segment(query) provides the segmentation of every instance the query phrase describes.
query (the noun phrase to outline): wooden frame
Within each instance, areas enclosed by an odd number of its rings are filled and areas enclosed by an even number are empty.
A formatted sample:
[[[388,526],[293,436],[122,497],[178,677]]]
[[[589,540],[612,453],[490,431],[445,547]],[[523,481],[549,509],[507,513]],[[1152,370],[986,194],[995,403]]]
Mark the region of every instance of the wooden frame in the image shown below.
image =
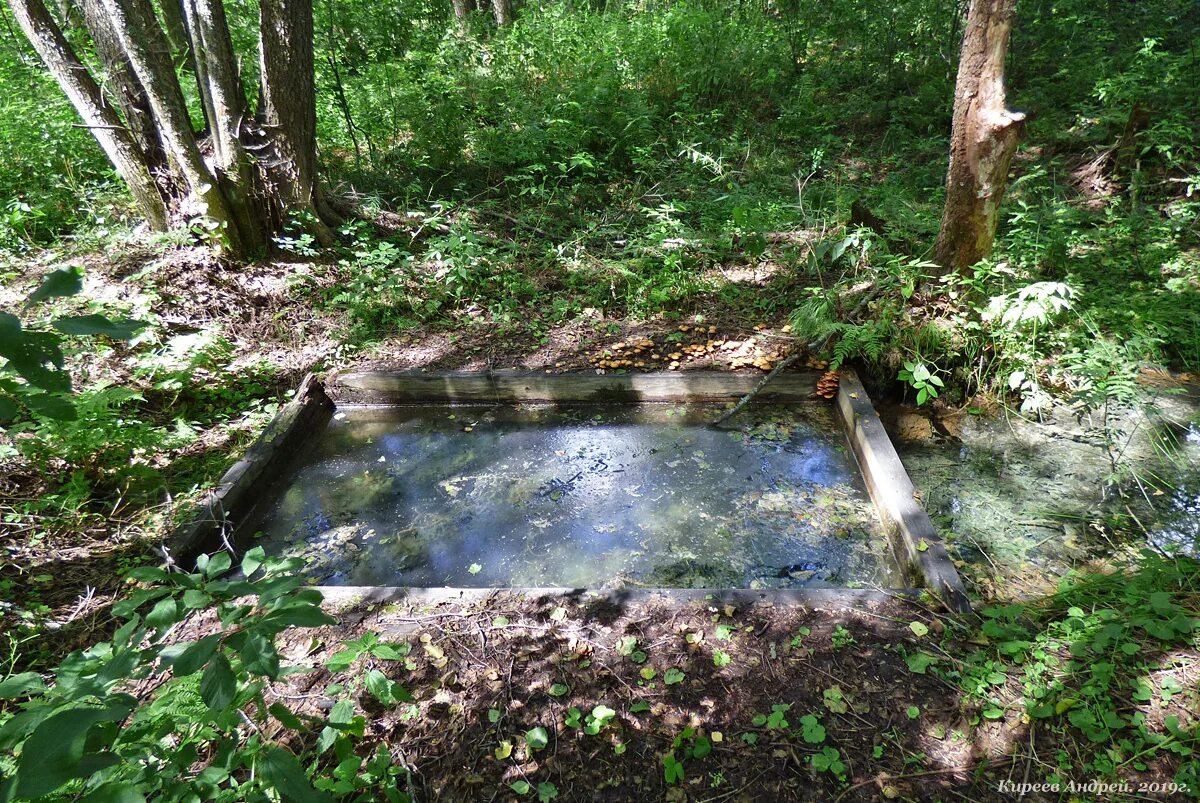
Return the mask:
[[[396,372],[356,372],[332,377],[328,390],[310,374],[247,454],[222,477],[193,520],[179,529],[170,540],[170,557],[181,562],[191,560],[203,549],[215,549],[232,542],[238,527],[252,518],[308,439],[327,423],[336,407],[388,406],[430,404],[550,403],[567,405],[607,403],[733,401],[752,390],[761,379],[758,375],[714,372],[623,374],[547,374],[530,372],[452,373]],[[896,559],[914,585],[927,587],[955,612],[971,611],[964,588],[862,384],[853,370],[842,370],[836,410],[871,497],[889,537]],[[475,599],[501,590],[540,596],[581,594],[659,596],[672,600],[721,599],[845,607],[856,607],[894,595],[908,596],[917,592],[912,588],[872,591],[861,589],[644,589],[610,590],[506,588],[495,589],[378,587],[320,587],[331,601],[377,601],[410,598],[424,600]],[[818,371],[781,373],[753,399],[757,403],[798,403],[815,401]]]

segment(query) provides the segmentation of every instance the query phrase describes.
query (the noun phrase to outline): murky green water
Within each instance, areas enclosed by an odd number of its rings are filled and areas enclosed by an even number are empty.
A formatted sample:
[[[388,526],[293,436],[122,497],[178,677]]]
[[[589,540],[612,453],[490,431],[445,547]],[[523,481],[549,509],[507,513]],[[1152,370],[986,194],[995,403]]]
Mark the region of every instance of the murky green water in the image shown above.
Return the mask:
[[[300,556],[314,580],[333,585],[633,587],[794,587],[898,585],[887,545],[853,459],[828,406],[753,407],[733,421],[734,431],[716,431],[703,425],[717,412],[714,406],[623,405],[603,407],[445,407],[362,409],[340,413],[297,467],[294,476],[258,528],[268,553]]]
[[[1027,421],[1014,414],[989,416],[961,415],[948,435],[914,425],[913,412],[885,416],[896,447],[961,572],[984,596],[1003,599],[1037,596],[1053,591],[1060,579],[1072,571],[1110,570],[1146,547],[1200,557],[1200,406],[1195,398],[1172,396],[1158,399],[1147,411],[1129,410],[1104,424],[1098,417],[1078,417],[1067,410],[1058,410],[1049,423]]]

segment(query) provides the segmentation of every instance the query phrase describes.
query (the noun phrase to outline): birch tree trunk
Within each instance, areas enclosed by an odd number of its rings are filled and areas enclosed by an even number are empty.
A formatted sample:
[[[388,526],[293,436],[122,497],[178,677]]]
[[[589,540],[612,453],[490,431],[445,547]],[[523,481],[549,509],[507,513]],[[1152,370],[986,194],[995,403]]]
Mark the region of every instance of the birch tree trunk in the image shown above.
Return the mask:
[[[511,0],[492,0],[493,13],[495,24],[500,27],[510,24],[512,17],[512,9]]]
[[[44,4],[42,0],[8,0],[15,18],[37,53],[96,139],[119,174],[126,183],[146,220],[153,229],[165,230],[168,223],[167,208],[148,167],[146,156],[112,106],[107,103],[99,86],[78,57]]]
[[[47,67],[128,185],[150,224],[156,228],[203,219],[215,247],[233,257],[247,257],[268,245],[272,236],[296,220],[323,244],[333,243],[332,229],[342,218],[320,191],[317,165],[312,0],[260,0],[258,113],[252,117],[222,0],[160,0],[164,14],[161,23],[151,0],[68,0],[78,5],[113,99],[107,97],[42,0],[8,0],[17,20]],[[194,73],[207,127],[196,132],[180,83],[180,69]]]
[[[1023,129],[1024,114],[1008,110],[1005,96],[1004,71],[1016,0],[971,0],[963,38],[957,76],[945,203],[934,255],[937,262],[947,269],[962,271],[991,254],[1009,168]]]

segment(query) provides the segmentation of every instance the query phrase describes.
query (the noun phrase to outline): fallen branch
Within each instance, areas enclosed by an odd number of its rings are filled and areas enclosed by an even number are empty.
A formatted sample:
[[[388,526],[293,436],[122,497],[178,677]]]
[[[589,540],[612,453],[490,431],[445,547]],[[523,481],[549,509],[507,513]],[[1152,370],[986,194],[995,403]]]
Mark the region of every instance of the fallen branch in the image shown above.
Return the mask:
[[[710,423],[710,427],[717,427],[725,421],[734,416],[753,400],[777,374],[795,362],[806,352],[802,351],[797,351],[779,363],[749,392],[740,399],[735,406]]]

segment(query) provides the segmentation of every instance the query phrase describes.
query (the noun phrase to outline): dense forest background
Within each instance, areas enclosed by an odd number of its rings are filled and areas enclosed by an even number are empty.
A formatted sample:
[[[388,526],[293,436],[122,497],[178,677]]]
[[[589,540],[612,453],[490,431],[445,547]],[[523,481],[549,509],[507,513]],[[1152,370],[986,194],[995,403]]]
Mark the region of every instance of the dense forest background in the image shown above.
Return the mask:
[[[148,220],[17,24],[14,0],[0,11],[0,386],[0,526],[3,530],[0,750],[0,800],[14,799],[343,799],[431,799],[442,791],[588,800],[604,789],[682,799],[685,764],[693,798],[749,799],[769,780],[776,799],[927,798],[936,779],[991,800],[995,777],[1200,779],[1194,703],[1200,579],[1194,560],[1143,548],[1156,504],[1175,487],[1182,432],[1154,418],[1166,384],[1192,382],[1200,359],[1200,10],[1194,0],[1023,0],[1017,3],[1006,70],[1007,103],[1025,115],[990,257],[954,271],[935,261],[967,4],[956,0],[686,0],[514,2],[316,0],[310,41],[273,42],[313,54],[318,203],[267,209],[262,239],[232,249],[209,219],[180,201],[163,227]],[[705,659],[678,688],[696,699],[657,701],[640,743],[629,724],[654,671],[628,642],[611,645],[612,683],[562,712],[554,690],[510,710],[513,683],[566,690],[555,653],[599,637],[584,612],[563,642],[521,642],[540,658],[508,678],[503,705],[472,655],[446,645],[524,626],[537,635],[565,620],[527,609],[451,613],[422,648],[344,632],[279,648],[323,662],[327,708],[302,708],[309,686],[262,698],[281,673],[275,638],[285,628],[331,624],[290,577],[251,588],[218,579],[232,564],[222,555],[193,574],[159,572],[161,538],[261,430],[305,372],[360,367],[580,370],[731,368],[769,372],[791,353],[822,369],[856,365],[877,397],[939,411],[1011,409],[1031,419],[1082,419],[1106,461],[1094,508],[1069,523],[1101,545],[1100,578],[1070,571],[1029,590],[1022,566],[990,558],[966,572],[984,624],[925,609],[887,612],[901,632],[838,625],[763,615],[748,625],[786,655],[771,683],[757,680],[760,664],[742,664],[723,747],[694,716],[744,661],[732,629],[685,641],[668,615],[634,645],[678,641],[678,654]],[[258,109],[260,3],[226,0],[231,47],[250,104]],[[679,342],[679,327],[699,325],[732,349],[629,365],[616,344],[643,337]],[[107,93],[116,86],[84,23],[89,0],[61,0],[48,10]],[[200,151],[210,161],[222,146],[185,58],[173,68]],[[455,747],[423,754],[416,742],[443,734],[440,716],[463,722]],[[913,691],[894,717],[863,725],[898,683]],[[219,638],[183,619],[218,607],[229,628]],[[933,748],[922,712],[949,693],[950,701]],[[839,685],[804,691],[818,669],[867,705],[847,708]],[[116,769],[84,750],[87,735],[124,756]],[[156,704],[131,715],[128,680]],[[522,771],[492,772],[515,749]],[[252,612],[234,602],[249,590],[262,596]],[[66,770],[32,767],[40,750]],[[168,732],[179,749],[156,764]],[[1131,444],[1151,430],[1163,438],[1142,449]],[[538,752],[561,740],[562,762]]]

